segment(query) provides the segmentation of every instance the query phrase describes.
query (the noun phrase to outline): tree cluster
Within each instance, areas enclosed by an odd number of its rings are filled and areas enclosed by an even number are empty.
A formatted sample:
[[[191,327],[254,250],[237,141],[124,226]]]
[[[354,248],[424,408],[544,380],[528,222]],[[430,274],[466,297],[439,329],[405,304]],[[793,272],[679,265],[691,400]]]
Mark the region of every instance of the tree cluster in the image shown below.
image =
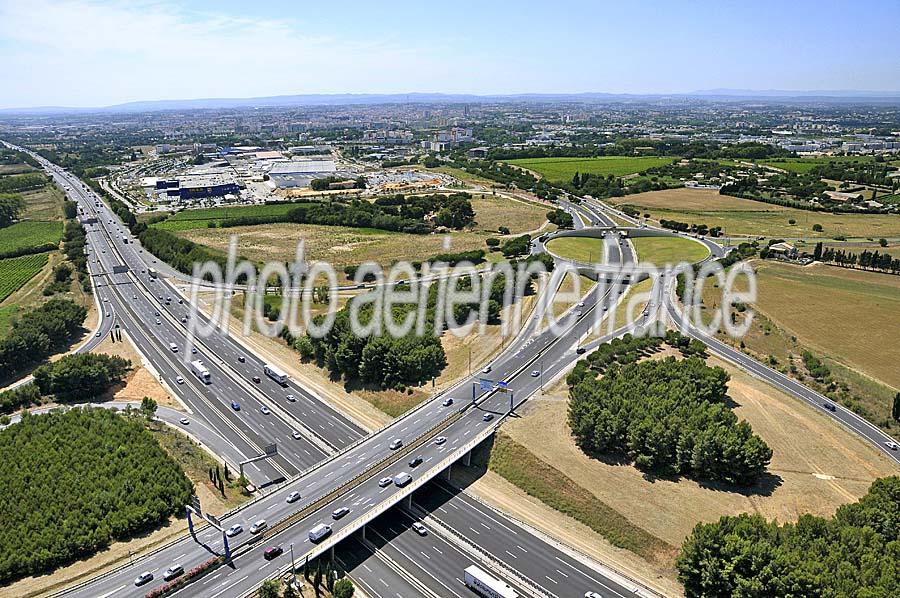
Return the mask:
[[[25,384],[16,388],[0,392],[0,414],[9,414],[22,408],[26,408],[40,403],[41,399],[41,393],[37,386],[33,384]]]
[[[11,193],[36,189],[40,188],[47,184],[48,180],[44,174],[31,172],[22,174],[0,177],[0,193]]]
[[[842,266],[848,266],[852,267],[857,266],[864,269],[881,271],[893,274],[900,274],[900,258],[894,258],[891,254],[884,252],[864,250],[858,254],[843,250],[830,247],[820,251],[820,257],[821,261],[832,263]]]
[[[609,366],[602,378],[586,375],[570,388],[569,425],[579,446],[588,454],[617,454],[627,456],[641,470],[686,475],[697,479],[716,480],[744,486],[753,484],[764,473],[772,454],[771,450],[751,429],[747,422],[739,421],[727,405],[727,373],[720,368],[708,367],[702,360],[695,358],[680,360],[671,357],[664,360]]]
[[[681,232],[688,232],[695,233],[699,235],[717,237],[721,235],[721,227],[718,226],[710,228],[707,224],[686,223],[674,220],[660,219],[660,225],[664,228]]]
[[[0,228],[7,227],[15,222],[19,214],[24,207],[24,202],[20,196],[16,194],[2,194],[0,197]]]
[[[676,566],[687,597],[786,596],[821,597],[853,596],[884,597],[896,596],[900,583],[900,477],[892,476],[874,481],[866,495],[855,503],[841,506],[831,519],[805,514],[794,524],[779,525],[758,515],[723,516],[718,522],[698,524],[684,542]]]
[[[82,325],[87,313],[84,308],[67,299],[52,299],[46,303],[23,315],[13,322],[11,329],[5,338],[0,339],[0,379],[8,379],[11,375],[28,367],[68,345],[82,330]]]
[[[55,362],[41,366],[33,371],[35,384],[43,395],[54,395],[58,401],[80,401],[103,395],[113,385],[121,382],[131,367],[130,361],[121,357],[90,353],[73,353],[65,356]]]
[[[549,222],[556,225],[560,228],[570,229],[574,227],[574,221],[572,215],[564,210],[557,208],[547,213],[547,218]]]
[[[21,422],[0,431],[0,484],[5,494],[0,504],[0,583],[45,572],[95,552],[111,543],[151,529],[182,509],[193,491],[191,482],[140,422],[101,408],[75,408],[65,412],[55,411],[42,415],[24,415]]]

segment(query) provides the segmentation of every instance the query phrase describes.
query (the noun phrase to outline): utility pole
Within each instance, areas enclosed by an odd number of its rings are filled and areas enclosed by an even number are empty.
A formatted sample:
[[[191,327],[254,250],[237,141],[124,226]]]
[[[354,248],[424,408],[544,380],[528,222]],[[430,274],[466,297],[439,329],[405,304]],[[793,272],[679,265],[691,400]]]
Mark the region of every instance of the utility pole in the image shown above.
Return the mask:
[[[295,586],[297,582],[296,577],[296,569],[295,565],[293,548],[294,544],[292,542],[290,545],[291,562],[292,566],[291,568],[292,578]]]

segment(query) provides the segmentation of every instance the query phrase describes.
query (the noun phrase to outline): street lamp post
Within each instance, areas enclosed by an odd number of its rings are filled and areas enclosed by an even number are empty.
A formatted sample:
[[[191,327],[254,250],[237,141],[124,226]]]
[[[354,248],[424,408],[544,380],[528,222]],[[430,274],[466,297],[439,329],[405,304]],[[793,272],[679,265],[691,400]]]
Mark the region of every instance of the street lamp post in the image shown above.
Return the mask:
[[[295,565],[293,548],[294,544],[292,542],[290,545],[291,562],[292,566],[291,571],[294,585],[296,585],[296,569]]]

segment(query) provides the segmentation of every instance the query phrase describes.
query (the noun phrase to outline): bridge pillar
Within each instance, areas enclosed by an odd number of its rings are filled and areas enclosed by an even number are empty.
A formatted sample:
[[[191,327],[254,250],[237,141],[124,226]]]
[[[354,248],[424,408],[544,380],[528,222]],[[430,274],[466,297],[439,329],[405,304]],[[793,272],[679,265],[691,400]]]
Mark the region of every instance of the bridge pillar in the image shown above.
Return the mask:
[[[464,458],[464,463],[467,467],[471,466],[471,450],[466,453],[466,454]]]
[[[412,494],[409,494],[407,497],[407,507],[408,509],[412,509]]]
[[[367,540],[366,539],[366,525],[363,525],[361,529],[361,536],[363,541]]]
[[[450,466],[448,466],[446,470],[446,477],[447,481],[451,481],[451,477],[452,465]]]

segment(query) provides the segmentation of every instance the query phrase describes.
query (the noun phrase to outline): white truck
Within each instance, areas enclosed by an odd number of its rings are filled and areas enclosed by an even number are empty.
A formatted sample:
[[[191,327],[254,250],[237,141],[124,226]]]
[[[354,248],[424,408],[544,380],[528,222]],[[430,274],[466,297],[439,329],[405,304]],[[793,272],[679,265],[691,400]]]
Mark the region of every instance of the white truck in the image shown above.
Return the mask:
[[[211,380],[209,371],[206,367],[201,360],[195,360],[191,361],[190,365],[192,373],[196,376],[205,384],[209,384]]]
[[[518,594],[507,584],[493,577],[475,565],[471,565],[464,570],[464,584],[478,594],[487,598],[518,598]]]
[[[279,384],[283,386],[287,384],[288,378],[287,374],[275,366],[270,364],[264,364],[264,373],[269,377],[274,380]]]

